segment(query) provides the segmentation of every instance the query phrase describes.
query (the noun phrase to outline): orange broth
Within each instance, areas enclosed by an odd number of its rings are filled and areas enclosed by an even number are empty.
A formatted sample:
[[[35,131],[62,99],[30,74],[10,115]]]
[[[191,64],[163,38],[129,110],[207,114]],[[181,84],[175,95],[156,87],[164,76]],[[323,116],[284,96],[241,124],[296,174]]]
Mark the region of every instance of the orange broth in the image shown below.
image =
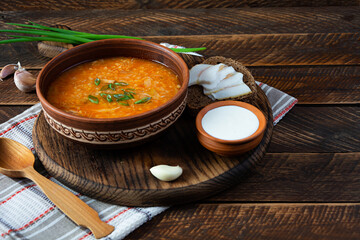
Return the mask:
[[[140,114],[160,106],[169,101],[180,90],[180,83],[177,76],[167,67],[158,63],[143,59],[124,57],[114,57],[112,58],[107,58],[81,64],[62,73],[50,86],[46,97],[49,102],[56,107],[69,113],[85,117],[94,118],[114,118],[130,116]]]

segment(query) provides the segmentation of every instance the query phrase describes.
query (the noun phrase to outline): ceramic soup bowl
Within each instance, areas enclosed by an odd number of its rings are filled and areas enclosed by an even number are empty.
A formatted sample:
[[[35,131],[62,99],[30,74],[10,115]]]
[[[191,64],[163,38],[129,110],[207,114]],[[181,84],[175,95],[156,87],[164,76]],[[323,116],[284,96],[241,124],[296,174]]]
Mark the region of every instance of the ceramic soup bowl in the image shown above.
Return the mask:
[[[37,95],[41,103],[46,121],[53,129],[63,136],[74,141],[93,145],[99,147],[118,147],[129,146],[147,141],[165,130],[175,122],[184,111],[186,104],[187,90],[189,74],[187,65],[179,55],[167,48],[155,43],[143,40],[127,39],[110,39],[96,41],[80,45],[70,49],[60,54],[47,63],[38,76],[36,86]],[[180,82],[180,88],[176,95],[166,103],[156,108],[140,114],[127,117],[111,118],[88,118],[70,114],[55,107],[47,101],[46,96],[50,83],[59,75],[66,70],[81,63],[92,61],[103,58],[114,57],[118,56],[129,57],[134,57],[153,61],[161,63],[168,67],[177,75]]]

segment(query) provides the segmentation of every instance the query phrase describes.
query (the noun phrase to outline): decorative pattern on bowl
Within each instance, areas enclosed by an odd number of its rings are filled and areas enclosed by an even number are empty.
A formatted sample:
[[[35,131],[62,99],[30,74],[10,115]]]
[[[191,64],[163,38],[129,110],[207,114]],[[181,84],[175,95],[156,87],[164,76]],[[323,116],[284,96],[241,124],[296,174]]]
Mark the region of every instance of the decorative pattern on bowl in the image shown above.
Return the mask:
[[[129,129],[118,131],[105,132],[95,131],[90,131],[74,128],[63,124],[57,121],[53,118],[43,109],[45,119],[50,126],[60,134],[68,138],[85,143],[98,144],[102,145],[106,144],[123,143],[121,144],[130,143],[140,140],[144,140],[164,130],[174,123],[182,114],[186,106],[186,101],[182,101],[184,102],[176,109],[168,115],[157,121],[137,128]]]

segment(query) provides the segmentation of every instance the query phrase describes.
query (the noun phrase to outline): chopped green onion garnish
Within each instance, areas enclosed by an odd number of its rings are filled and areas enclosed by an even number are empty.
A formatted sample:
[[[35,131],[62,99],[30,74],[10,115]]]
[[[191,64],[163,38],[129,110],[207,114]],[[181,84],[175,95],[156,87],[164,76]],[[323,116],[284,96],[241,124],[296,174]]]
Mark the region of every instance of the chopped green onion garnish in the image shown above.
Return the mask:
[[[126,102],[120,102],[118,103],[124,106],[128,106],[130,105]]]
[[[115,82],[114,84],[118,86],[126,86],[129,84],[125,82]]]
[[[132,98],[128,96],[124,96],[122,97],[117,99],[117,101],[124,101],[129,100]]]
[[[108,88],[115,91],[116,90],[112,83],[111,82],[108,86]]]
[[[117,99],[120,99],[125,96],[122,94],[114,94],[113,97]]]
[[[135,102],[135,104],[142,104],[150,101],[151,99],[151,97],[146,97],[142,99]]]
[[[99,95],[105,99],[106,99],[107,95],[106,93],[100,93]]]
[[[106,90],[110,87],[107,85],[105,85],[99,90],[104,91]]]
[[[88,98],[90,102],[97,104],[99,103],[99,99],[97,97],[90,95],[89,94]]]
[[[108,102],[112,102],[113,100],[112,101],[112,97],[109,93],[106,98],[106,99]]]
[[[128,91],[127,91],[123,89],[121,89],[124,93],[124,95],[129,97],[130,99],[134,99],[133,93],[134,95],[135,93]]]
[[[100,83],[100,79],[98,78],[96,78],[94,82],[97,87]]]
[[[131,94],[136,95],[135,90],[136,89],[128,88],[125,90]]]

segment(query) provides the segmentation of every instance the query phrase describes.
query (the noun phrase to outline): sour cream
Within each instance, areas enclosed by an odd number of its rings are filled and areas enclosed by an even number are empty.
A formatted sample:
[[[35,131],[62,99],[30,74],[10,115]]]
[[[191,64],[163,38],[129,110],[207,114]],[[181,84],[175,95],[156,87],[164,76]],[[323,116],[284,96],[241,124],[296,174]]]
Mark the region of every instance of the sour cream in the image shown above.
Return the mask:
[[[203,117],[201,121],[202,126],[206,133],[216,138],[224,140],[237,140],[245,138],[250,136],[258,130],[259,126],[259,120],[255,114],[249,110],[245,108],[233,105],[228,106],[224,106],[218,107],[208,111]]]

